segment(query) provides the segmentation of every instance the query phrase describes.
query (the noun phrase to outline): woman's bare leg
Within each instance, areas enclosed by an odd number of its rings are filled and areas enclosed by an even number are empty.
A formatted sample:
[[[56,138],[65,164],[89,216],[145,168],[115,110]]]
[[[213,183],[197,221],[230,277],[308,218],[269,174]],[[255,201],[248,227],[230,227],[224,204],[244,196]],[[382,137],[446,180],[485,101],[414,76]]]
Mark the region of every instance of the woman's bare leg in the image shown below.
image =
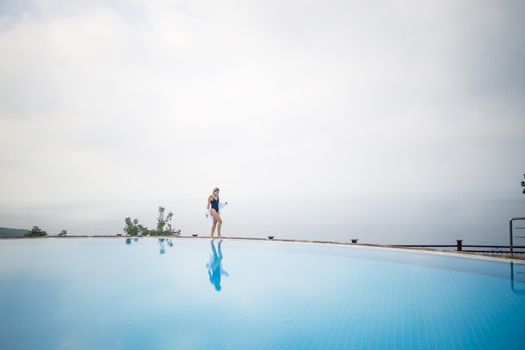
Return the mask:
[[[222,223],[222,219],[219,218],[217,228],[218,234],[218,238],[221,239],[222,239],[221,230]]]
[[[213,222],[211,229],[210,238],[213,239],[214,239],[214,233],[217,223],[217,221],[214,217]]]
[[[216,224],[217,226],[218,234],[218,238],[221,239],[222,239],[221,231],[222,221],[219,214],[213,209],[210,212],[214,219],[214,229]]]

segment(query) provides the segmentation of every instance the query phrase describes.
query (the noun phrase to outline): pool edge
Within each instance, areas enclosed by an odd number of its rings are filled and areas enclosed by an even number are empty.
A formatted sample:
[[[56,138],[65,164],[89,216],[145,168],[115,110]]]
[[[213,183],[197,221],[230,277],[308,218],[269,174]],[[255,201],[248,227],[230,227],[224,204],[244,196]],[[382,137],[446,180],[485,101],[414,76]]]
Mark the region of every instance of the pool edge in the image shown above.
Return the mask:
[[[332,241],[310,240],[286,239],[271,239],[252,237],[228,237],[226,236],[222,238],[226,240],[249,241],[255,241],[276,242],[293,244],[316,245],[324,245],[337,246],[349,248],[366,249],[373,249],[389,251],[395,251],[416,254],[428,254],[442,256],[459,257],[469,259],[486,260],[496,262],[510,262],[518,264],[525,265],[525,260],[519,258],[497,257],[489,256],[473,253],[441,250],[425,248],[405,247],[396,247],[391,245],[387,245],[362,243],[351,243]],[[135,238],[135,236],[97,235],[80,235],[76,236],[71,236],[59,237],[55,236],[37,237],[0,237],[0,240],[43,239],[79,239],[83,238],[94,239],[98,238],[107,239]],[[156,236],[152,237],[137,237],[143,239],[147,238],[152,239],[164,238],[183,239],[210,240],[210,237],[203,236],[199,237],[187,236]]]

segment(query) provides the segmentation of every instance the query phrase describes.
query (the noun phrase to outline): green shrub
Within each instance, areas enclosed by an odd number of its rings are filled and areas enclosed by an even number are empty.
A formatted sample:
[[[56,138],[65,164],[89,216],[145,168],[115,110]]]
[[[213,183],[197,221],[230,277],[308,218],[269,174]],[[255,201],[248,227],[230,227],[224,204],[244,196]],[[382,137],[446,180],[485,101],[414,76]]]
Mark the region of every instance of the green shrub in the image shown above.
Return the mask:
[[[125,223],[124,232],[128,235],[132,236],[136,236],[140,234],[144,236],[179,236],[182,230],[174,230],[170,222],[173,217],[172,211],[165,215],[165,207],[159,207],[159,213],[157,219],[157,224],[155,229],[150,229],[138,223],[138,219],[131,220],[130,217],[125,218]]]
[[[40,237],[47,236],[47,232],[42,230],[37,226],[32,226],[34,227],[23,236],[28,237]]]

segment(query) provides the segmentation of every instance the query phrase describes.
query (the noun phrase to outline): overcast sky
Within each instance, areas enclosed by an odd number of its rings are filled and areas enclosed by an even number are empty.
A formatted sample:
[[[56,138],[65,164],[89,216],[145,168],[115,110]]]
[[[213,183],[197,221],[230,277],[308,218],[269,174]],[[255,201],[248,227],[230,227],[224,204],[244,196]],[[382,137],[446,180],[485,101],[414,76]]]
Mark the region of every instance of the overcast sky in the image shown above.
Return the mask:
[[[431,198],[480,199],[511,198],[505,213],[520,214],[525,199],[518,184],[525,169],[525,1],[292,1],[286,0],[198,1],[41,1],[0,0],[0,226],[29,227],[39,223],[85,233],[91,222],[105,222],[106,227],[89,228],[92,233],[121,230],[123,216],[153,216],[158,204],[176,211],[175,219],[186,232],[207,232],[207,222],[201,219],[207,196],[215,185],[221,187],[223,200],[230,200],[231,234],[249,234],[280,231],[287,220],[282,211],[297,208],[293,222],[317,216],[316,222],[349,221],[345,214],[366,204],[377,215],[386,215],[392,199],[421,204]],[[291,226],[289,231],[301,237],[301,226]],[[335,231],[345,231],[344,222]]]

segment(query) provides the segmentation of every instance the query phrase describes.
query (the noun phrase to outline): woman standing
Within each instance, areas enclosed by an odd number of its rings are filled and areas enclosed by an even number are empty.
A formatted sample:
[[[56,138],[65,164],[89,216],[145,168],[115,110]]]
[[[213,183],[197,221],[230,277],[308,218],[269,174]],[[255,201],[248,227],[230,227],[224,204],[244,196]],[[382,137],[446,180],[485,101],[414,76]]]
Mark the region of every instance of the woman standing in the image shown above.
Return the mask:
[[[222,239],[221,231],[221,227],[223,222],[220,216],[219,209],[222,204],[219,201],[219,192],[220,192],[219,188],[215,187],[212,193],[208,198],[207,209],[213,218],[213,225],[212,223],[210,238],[214,240],[214,233],[216,226],[218,233],[218,239]],[[211,210],[210,208],[211,205]]]

